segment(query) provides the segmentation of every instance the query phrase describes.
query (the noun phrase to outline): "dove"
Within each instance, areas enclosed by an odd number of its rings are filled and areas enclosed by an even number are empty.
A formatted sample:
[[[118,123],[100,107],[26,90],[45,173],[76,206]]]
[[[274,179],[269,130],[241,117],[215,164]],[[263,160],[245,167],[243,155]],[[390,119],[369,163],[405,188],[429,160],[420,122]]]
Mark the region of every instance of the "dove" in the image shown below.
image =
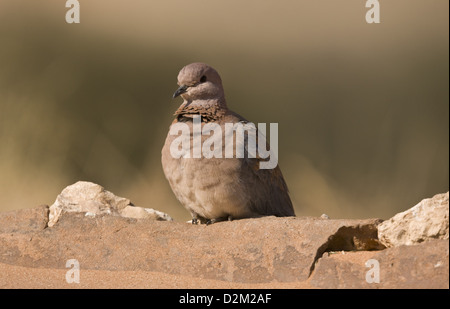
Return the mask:
[[[191,214],[193,224],[203,223],[208,224],[222,221],[247,218],[256,218],[266,216],[276,216],[280,217],[295,216],[295,214],[286,183],[278,164],[273,169],[261,169],[260,164],[264,159],[259,156],[252,157],[247,154],[243,157],[235,156],[207,157],[203,156],[197,157],[191,155],[174,156],[171,147],[178,136],[170,132],[178,124],[185,123],[190,129],[189,139],[192,145],[194,137],[193,129],[196,119],[201,119],[201,126],[212,125],[220,126],[224,133],[226,124],[249,123],[246,119],[228,108],[221,78],[217,71],[209,65],[202,63],[192,63],[182,68],[178,75],[178,88],[173,95],[173,99],[181,95],[183,102],[175,112],[173,121],[161,152],[161,160],[163,171],[176,198]],[[202,143],[209,137],[201,135]],[[222,147],[227,146],[222,142]]]

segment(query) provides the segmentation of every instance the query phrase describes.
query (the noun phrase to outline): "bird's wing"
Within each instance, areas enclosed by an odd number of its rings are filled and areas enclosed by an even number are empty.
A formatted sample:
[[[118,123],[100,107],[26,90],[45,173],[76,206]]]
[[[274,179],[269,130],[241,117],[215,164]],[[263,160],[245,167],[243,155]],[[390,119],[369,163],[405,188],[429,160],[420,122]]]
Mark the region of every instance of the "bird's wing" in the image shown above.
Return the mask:
[[[258,143],[265,143],[265,149],[269,149],[267,141],[263,134],[258,134],[258,130],[256,126],[238,114],[232,112],[229,116],[224,119],[225,122],[241,122],[246,130],[244,142],[245,156],[242,162],[242,184],[247,186],[247,191],[250,195],[253,202],[254,211],[262,215],[291,216],[295,216],[295,214],[291,200],[289,196],[288,188],[278,164],[273,169],[260,169],[260,163],[269,161],[270,157],[262,158],[257,151],[254,154],[254,146],[258,150]],[[239,142],[236,138],[236,148]]]

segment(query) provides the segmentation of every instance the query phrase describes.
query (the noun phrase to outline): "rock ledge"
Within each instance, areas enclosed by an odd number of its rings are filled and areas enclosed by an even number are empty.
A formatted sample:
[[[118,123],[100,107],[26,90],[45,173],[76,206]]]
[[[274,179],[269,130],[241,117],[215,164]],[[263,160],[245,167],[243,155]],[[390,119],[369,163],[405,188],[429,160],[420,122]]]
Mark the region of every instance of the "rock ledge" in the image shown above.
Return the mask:
[[[383,222],[379,219],[352,220],[305,217],[269,217],[222,222],[207,226],[170,221],[170,217],[164,213],[135,206],[127,199],[118,197],[95,184],[79,182],[64,189],[51,207],[43,206],[0,214],[0,265],[9,265],[26,269],[45,269],[64,270],[68,259],[77,259],[82,271],[107,271],[109,276],[113,273],[134,272],[165,276],[181,276],[203,282],[219,282],[235,284],[241,287],[263,286],[275,287],[290,284],[301,287],[322,288],[449,288],[449,260],[448,215],[440,218],[447,223],[447,233],[422,233],[421,240],[410,245],[379,241],[380,227],[398,221],[393,219]],[[369,269],[367,262],[376,260],[380,282],[371,282],[366,278]],[[433,208],[439,209],[448,204],[448,194],[434,196]],[[423,218],[424,203],[414,208],[415,218]],[[420,221],[445,226],[445,223],[421,219]],[[0,276],[0,287],[11,285],[7,282]],[[62,278],[57,287],[68,287]],[[436,215],[434,211],[428,210],[429,215]]]

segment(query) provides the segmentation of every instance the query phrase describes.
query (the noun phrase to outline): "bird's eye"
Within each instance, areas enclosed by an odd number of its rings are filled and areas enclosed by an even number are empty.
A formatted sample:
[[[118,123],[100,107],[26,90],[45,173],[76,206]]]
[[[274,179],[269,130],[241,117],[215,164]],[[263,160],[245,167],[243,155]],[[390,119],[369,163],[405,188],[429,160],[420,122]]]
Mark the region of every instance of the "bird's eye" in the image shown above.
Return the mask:
[[[205,75],[203,75],[200,80],[200,83],[202,83],[206,82],[207,78]]]

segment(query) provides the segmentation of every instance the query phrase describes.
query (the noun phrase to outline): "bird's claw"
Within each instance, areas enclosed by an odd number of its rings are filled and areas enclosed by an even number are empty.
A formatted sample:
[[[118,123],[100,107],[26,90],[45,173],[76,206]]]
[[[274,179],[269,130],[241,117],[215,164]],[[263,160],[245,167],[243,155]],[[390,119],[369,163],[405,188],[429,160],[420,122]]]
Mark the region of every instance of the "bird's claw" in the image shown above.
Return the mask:
[[[206,225],[209,225],[217,222],[226,221],[232,221],[232,217],[230,216],[226,216],[226,217],[210,219],[206,221]]]

